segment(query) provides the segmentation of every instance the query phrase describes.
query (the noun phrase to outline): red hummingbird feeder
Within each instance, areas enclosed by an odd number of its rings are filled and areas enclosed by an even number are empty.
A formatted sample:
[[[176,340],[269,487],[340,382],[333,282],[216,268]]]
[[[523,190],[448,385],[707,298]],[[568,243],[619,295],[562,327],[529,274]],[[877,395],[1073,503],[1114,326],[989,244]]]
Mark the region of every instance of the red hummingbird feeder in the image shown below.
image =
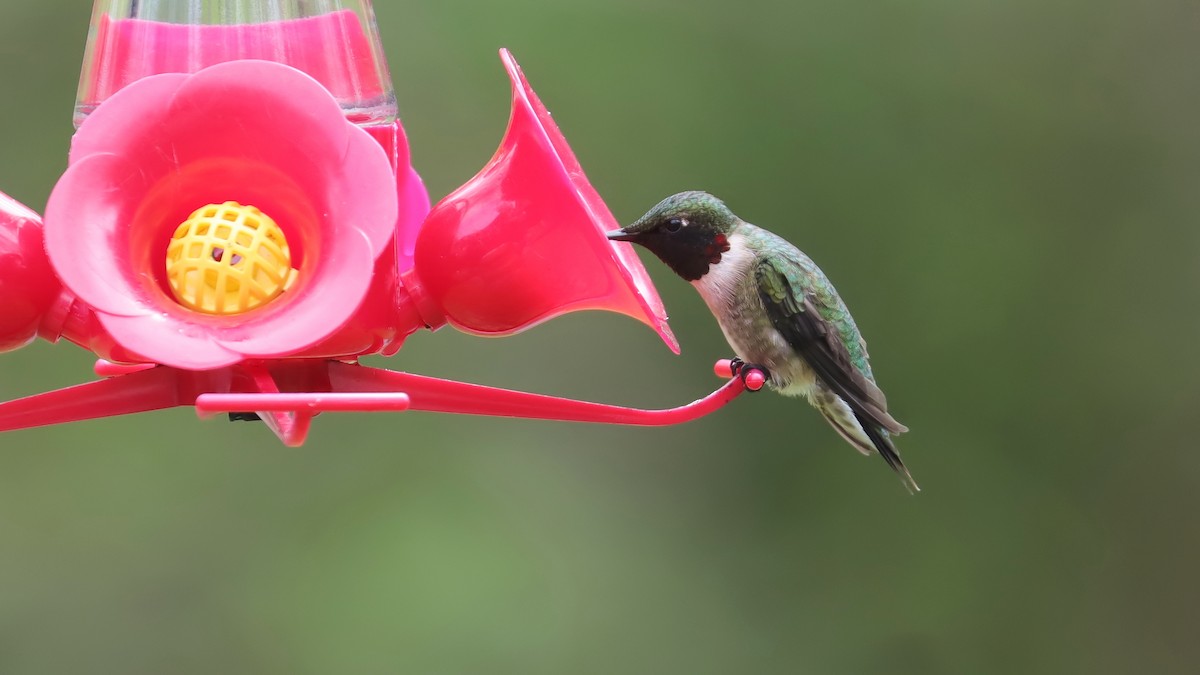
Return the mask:
[[[668,425],[695,419],[764,384],[762,372],[751,370],[736,378],[724,361],[717,370],[730,381],[703,399],[668,410],[641,410],[496,388],[359,365],[359,356],[396,353],[410,333],[449,325],[471,334],[504,337],[573,310],[606,310],[628,315],[652,327],[673,351],[679,352],[660,299],[631,245],[605,239],[617,225],[510,53],[500,52],[514,92],[509,127],[494,157],[477,175],[433,207],[412,165],[369,0],[313,3],[96,0],[82,76],[68,168],[51,193],[44,219],[0,192],[0,350],[13,350],[38,337],[54,342],[64,338],[96,354],[98,380],[0,404],[0,431],[183,406],[206,415],[258,416],[288,445],[301,445],[316,413],[413,410],[635,425]]]

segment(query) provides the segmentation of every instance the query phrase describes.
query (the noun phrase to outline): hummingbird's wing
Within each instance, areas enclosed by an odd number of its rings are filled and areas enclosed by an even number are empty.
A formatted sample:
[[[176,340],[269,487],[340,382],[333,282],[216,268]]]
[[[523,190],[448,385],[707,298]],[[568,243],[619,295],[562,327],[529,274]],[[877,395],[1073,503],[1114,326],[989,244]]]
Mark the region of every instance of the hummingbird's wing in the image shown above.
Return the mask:
[[[888,433],[901,433],[908,430],[886,412],[886,398],[871,378],[854,366],[850,353],[839,332],[821,313],[818,305],[822,302],[817,295],[802,286],[799,267],[790,261],[767,258],[760,260],[755,269],[757,285],[765,309],[775,328],[814,371],[823,384],[847,405],[870,443],[893,470],[899,474],[911,493],[919,490],[900,457]],[[835,428],[856,447],[863,448],[837,421],[832,420]],[[839,303],[838,311],[846,311]]]
[[[887,403],[884,394],[870,378],[854,366],[851,356],[838,330],[825,319],[818,307],[820,301],[813,293],[790,280],[786,269],[788,261],[769,258],[760,260],[755,270],[757,284],[765,309],[775,328],[810,366],[826,386],[845,401],[857,415],[864,418],[864,426],[869,422],[892,433],[902,433],[907,429],[887,413]]]

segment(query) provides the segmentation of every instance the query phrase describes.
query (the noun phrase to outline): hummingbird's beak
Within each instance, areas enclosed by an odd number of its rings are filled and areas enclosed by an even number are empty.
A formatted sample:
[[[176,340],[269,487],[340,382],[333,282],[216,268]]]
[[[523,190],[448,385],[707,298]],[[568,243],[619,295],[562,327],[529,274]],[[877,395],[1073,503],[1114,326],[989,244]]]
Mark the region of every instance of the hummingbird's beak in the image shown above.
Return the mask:
[[[610,240],[615,241],[632,241],[636,239],[637,235],[632,233],[629,233],[622,229],[607,232],[605,236]]]

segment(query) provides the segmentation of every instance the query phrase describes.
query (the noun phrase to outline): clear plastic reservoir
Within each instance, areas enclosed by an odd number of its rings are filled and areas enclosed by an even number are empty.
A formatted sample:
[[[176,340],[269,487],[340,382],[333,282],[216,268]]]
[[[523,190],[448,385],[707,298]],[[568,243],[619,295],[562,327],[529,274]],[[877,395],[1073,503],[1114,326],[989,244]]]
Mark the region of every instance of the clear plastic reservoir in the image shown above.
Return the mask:
[[[340,103],[349,120],[367,127],[390,123],[396,116],[396,102],[370,0],[96,0],[80,80],[74,120],[77,127],[93,109],[119,89],[145,76],[162,73],[191,73],[217,63],[239,59],[265,59],[293,66],[320,81]]]

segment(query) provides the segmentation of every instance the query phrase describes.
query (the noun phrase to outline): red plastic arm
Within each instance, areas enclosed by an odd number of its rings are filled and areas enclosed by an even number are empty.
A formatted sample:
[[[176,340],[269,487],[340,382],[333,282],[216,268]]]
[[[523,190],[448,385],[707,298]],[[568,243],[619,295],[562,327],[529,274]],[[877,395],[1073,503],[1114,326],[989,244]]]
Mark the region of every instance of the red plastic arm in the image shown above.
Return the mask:
[[[716,411],[744,392],[747,386],[741,377],[735,378],[708,396],[683,406],[662,410],[646,410],[553,397],[386,370],[332,362],[329,366],[330,383],[336,391],[381,392],[405,392],[411,400],[409,410],[567,421],[653,426],[673,425],[694,420]]]
[[[649,426],[673,425],[698,419],[721,408],[746,391],[762,388],[764,373],[749,366],[708,396],[683,406],[662,410],[644,410],[515,391],[345,363],[314,360],[297,362],[274,372],[265,364],[248,364],[212,371],[184,371],[162,366],[149,368],[99,365],[97,371],[113,377],[0,404],[0,431],[40,426],[191,405],[203,416],[224,412],[257,412],[267,426],[288,446],[302,445],[315,415],[327,411],[371,412],[411,410],[552,420]],[[718,363],[717,373],[732,376],[728,363]]]
[[[183,392],[177,371],[167,368],[155,368],[118,377],[91,382],[11,401],[0,403],[0,431],[4,431],[163,409],[192,403]]]

